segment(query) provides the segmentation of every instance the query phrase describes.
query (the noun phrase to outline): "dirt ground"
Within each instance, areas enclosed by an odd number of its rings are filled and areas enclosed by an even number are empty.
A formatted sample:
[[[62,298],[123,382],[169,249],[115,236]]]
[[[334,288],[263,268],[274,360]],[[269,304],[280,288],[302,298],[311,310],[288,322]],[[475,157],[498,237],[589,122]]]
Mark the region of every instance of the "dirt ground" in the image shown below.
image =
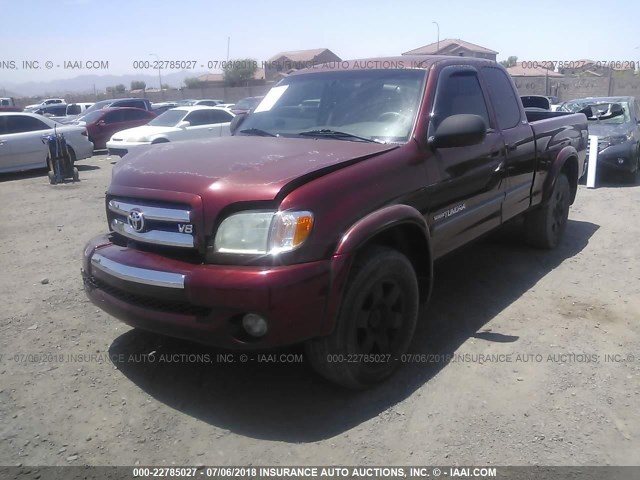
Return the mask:
[[[81,183],[50,187],[44,172],[0,176],[0,293],[0,464],[5,465],[327,465],[640,465],[640,187],[605,184],[592,191],[580,186],[563,244],[552,253],[523,247],[515,228],[470,246],[439,264],[433,299],[421,313],[421,321],[411,352],[416,353],[388,383],[362,393],[347,392],[325,383],[298,360],[299,348],[285,350],[287,362],[263,363],[254,356],[245,362],[222,363],[212,349],[133,330],[92,306],[83,293],[80,271],[82,250],[86,240],[106,230],[103,196],[111,175],[112,162],[104,155],[80,162]]]

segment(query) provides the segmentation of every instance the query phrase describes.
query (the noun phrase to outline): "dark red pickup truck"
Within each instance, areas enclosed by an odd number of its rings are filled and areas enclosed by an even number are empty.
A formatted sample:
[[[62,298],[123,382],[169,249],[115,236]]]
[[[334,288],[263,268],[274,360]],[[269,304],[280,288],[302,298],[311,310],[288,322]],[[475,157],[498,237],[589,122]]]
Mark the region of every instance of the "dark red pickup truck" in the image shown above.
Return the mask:
[[[346,387],[361,388],[380,381],[392,373],[412,340],[420,302],[426,302],[431,292],[434,260],[523,214],[527,240],[536,247],[551,248],[560,242],[585,164],[588,122],[583,114],[525,111],[510,77],[500,65],[486,60],[455,57],[402,57],[321,65],[289,75],[273,88],[251,114],[236,121],[234,137],[153,146],[130,155],[116,165],[105,200],[110,233],[92,239],[85,249],[82,273],[87,296],[99,307],[132,326],[230,349],[257,349],[304,342],[309,362],[325,377]]]

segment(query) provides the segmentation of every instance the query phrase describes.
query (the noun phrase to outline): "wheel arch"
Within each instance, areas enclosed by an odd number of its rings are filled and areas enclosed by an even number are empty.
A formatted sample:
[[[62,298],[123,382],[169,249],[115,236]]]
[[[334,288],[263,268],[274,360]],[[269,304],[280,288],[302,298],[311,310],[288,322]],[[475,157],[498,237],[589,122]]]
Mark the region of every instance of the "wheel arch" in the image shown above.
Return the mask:
[[[543,206],[547,204],[551,198],[552,193],[557,179],[560,174],[564,174],[568,177],[571,193],[570,204],[574,203],[576,197],[579,173],[578,156],[577,150],[571,146],[567,146],[560,151],[553,162],[545,183],[542,204]]]
[[[340,239],[332,257],[331,274],[331,292],[327,310],[327,331],[331,331],[353,266],[358,256],[372,246],[384,246],[396,249],[407,257],[415,270],[419,288],[421,304],[427,302],[431,293],[433,282],[433,258],[429,230],[423,216],[414,208],[407,205],[392,205],[371,213],[354,223]]]

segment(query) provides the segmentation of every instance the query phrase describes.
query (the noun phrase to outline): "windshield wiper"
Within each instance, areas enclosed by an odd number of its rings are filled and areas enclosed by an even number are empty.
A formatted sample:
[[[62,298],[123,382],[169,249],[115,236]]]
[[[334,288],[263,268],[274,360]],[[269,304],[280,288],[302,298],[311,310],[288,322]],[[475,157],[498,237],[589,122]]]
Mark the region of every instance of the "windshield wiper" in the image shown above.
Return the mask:
[[[380,140],[363,137],[346,132],[339,131],[330,129],[317,129],[315,130],[304,131],[297,134],[301,136],[328,137],[339,139],[353,139],[373,143],[385,144],[386,142]]]
[[[268,131],[256,128],[251,128],[247,129],[241,130],[238,132],[240,133],[248,135],[252,135],[270,137],[277,137],[277,135],[269,132]]]

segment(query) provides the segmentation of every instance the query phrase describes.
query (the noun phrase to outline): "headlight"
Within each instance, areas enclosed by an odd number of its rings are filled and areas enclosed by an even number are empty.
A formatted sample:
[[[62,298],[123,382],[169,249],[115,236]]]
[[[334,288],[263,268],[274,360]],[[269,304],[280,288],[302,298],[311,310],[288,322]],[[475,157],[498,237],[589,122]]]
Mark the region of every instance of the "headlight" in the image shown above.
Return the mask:
[[[313,213],[306,211],[293,212],[287,211],[278,212],[268,211],[254,211],[234,214],[226,218],[220,225],[217,231],[212,245],[207,246],[216,253],[253,254],[275,254],[293,250],[301,245],[309,235],[313,224]]]
[[[604,148],[626,142],[632,138],[632,134],[631,133],[624,135],[617,135],[613,136],[605,137],[601,139],[601,148]]]

